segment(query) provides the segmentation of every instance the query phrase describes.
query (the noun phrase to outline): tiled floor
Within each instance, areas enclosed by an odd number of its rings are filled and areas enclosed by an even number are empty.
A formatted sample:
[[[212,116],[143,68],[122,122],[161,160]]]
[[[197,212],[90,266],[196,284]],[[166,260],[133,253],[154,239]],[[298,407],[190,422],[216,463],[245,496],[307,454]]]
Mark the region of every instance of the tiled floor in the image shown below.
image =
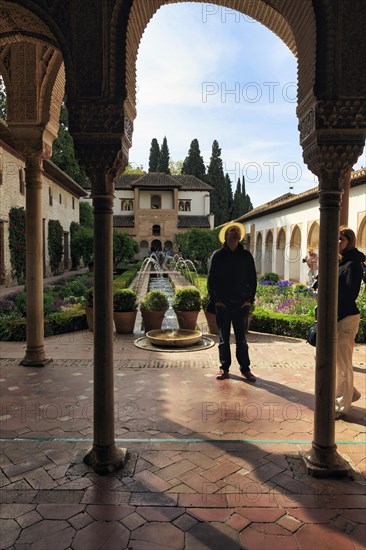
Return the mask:
[[[115,336],[115,431],[117,444],[128,449],[128,462],[122,471],[99,477],[82,461],[92,443],[93,333],[87,332],[47,338],[47,351],[54,361],[42,369],[20,367],[19,360],[24,354],[24,343],[1,343],[1,417],[2,423],[0,549],[67,550],[243,549],[360,550],[366,548],[365,489],[365,398],[366,346],[357,346],[355,353],[355,381],[363,396],[345,419],[336,422],[336,439],[339,452],[352,466],[350,479],[326,480],[307,476],[298,451],[310,449],[313,436],[314,380],[314,350],[302,341],[252,333],[249,338],[252,369],[258,377],[256,385],[242,380],[234,363],[230,380],[216,381],[217,346],[198,352],[148,352],[135,347],[132,336]]]

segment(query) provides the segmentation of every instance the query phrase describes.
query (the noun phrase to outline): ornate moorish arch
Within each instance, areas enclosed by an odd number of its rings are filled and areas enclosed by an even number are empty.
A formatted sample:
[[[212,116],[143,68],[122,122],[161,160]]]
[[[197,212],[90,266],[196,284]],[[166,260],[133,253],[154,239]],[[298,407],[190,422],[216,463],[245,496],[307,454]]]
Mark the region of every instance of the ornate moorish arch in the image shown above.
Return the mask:
[[[13,67],[21,66],[15,60],[23,55],[24,73],[35,83],[40,59],[40,47],[54,48],[56,55],[61,57],[65,67],[69,128],[73,136],[79,160],[91,180],[95,221],[95,250],[94,273],[95,322],[94,375],[97,387],[104,388],[95,394],[94,412],[95,439],[88,461],[99,471],[109,471],[121,466],[124,455],[115,447],[113,416],[113,373],[112,250],[113,181],[118,171],[127,164],[136,114],[135,101],[136,57],[142,34],[155,11],[166,4],[179,3],[168,0],[6,0],[0,0],[0,56],[6,48],[15,46],[10,62]],[[344,472],[347,468],[336,451],[334,432],[333,400],[335,380],[335,361],[337,285],[336,274],[333,268],[337,261],[340,200],[345,178],[363,150],[366,132],[366,74],[364,70],[364,30],[366,26],[366,13],[363,0],[300,0],[210,0],[210,5],[234,9],[259,21],[283,40],[298,59],[298,103],[299,135],[305,162],[319,180],[320,221],[319,250],[318,340],[321,344],[317,352],[315,422],[315,435],[311,451],[305,454],[308,468],[319,475],[321,471]],[[26,94],[28,110],[24,119],[28,124],[26,133],[18,125],[15,133],[20,147],[30,147],[40,143],[39,132],[28,133],[29,128],[40,112],[36,107],[36,97],[33,86]],[[27,182],[39,182],[41,163],[45,152],[43,145],[28,163]],[[29,193],[28,209],[29,219],[39,227],[40,211],[37,193]],[[47,85],[43,93],[53,103],[51,88]],[[38,296],[41,276],[38,272],[37,280]],[[24,42],[32,46],[21,51]],[[17,108],[21,110],[22,104],[19,100]]]

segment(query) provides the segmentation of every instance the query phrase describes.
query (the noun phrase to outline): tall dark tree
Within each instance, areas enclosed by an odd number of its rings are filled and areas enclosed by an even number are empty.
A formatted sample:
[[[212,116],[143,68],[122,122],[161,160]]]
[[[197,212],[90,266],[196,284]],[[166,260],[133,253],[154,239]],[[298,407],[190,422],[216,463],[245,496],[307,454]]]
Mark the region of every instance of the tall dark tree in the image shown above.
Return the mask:
[[[232,191],[232,187],[230,178],[228,174],[226,172],[225,177],[226,191],[227,211],[227,219],[230,220],[232,219],[233,196]]]
[[[241,204],[241,200],[242,194],[240,178],[238,178],[236,189],[234,193],[232,209],[232,219],[235,219],[242,215]]]
[[[68,130],[68,112],[65,103],[63,102],[61,107],[60,120],[60,126],[57,139],[53,143],[51,160],[61,169],[83,187],[88,187],[88,178],[84,172],[80,167],[75,155],[73,140]]]
[[[206,176],[206,168],[200,151],[198,139],[193,139],[188,152],[188,156],[184,160],[181,173],[183,174],[192,175],[205,182]]]
[[[167,139],[168,138],[164,137],[160,152],[160,154],[157,171],[160,172],[167,173],[165,174],[170,174],[169,164],[170,160],[169,147],[168,149]]]
[[[213,191],[211,193],[211,211],[215,216],[214,220],[215,226],[220,225],[228,221],[227,202],[227,194],[226,189],[227,189],[221,156],[221,150],[217,141],[215,139],[212,146],[212,154],[211,156],[207,174],[207,182],[213,187]]]
[[[153,138],[151,144],[149,158],[149,172],[156,172],[158,171],[158,167],[160,155],[160,149],[159,144],[156,138]]]
[[[243,174],[242,181],[242,191],[243,209],[243,213],[247,213],[252,210],[253,210],[253,205],[250,199],[250,196],[246,194],[245,183],[245,178]]]

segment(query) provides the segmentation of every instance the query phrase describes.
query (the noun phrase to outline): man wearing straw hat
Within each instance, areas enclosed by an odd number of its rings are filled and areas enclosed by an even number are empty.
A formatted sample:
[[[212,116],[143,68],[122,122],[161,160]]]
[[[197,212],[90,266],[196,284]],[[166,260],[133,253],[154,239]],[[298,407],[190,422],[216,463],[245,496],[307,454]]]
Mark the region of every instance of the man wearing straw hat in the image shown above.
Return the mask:
[[[250,252],[244,248],[241,242],[245,236],[245,228],[241,223],[231,222],[222,227],[219,236],[222,247],[215,251],[211,259],[207,283],[210,300],[215,305],[216,317],[219,333],[219,352],[220,370],[216,377],[219,380],[228,379],[231,362],[230,339],[231,323],[233,327],[236,344],[236,356],[241,372],[245,379],[254,383],[257,380],[249,368],[250,362],[246,337],[249,307],[254,301],[257,283],[254,260]]]

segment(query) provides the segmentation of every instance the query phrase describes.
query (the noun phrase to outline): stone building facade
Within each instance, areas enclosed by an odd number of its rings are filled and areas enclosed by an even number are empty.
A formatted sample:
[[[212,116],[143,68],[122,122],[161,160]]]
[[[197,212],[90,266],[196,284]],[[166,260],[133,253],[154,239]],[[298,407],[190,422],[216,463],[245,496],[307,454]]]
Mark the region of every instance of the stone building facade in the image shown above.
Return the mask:
[[[174,239],[175,235],[193,228],[205,229],[209,230],[213,228],[213,217],[210,213],[210,194],[212,190],[211,186],[193,176],[187,175],[168,175],[164,173],[149,173],[145,174],[124,174],[116,179],[115,184],[113,215],[113,227],[122,229],[137,241],[140,247],[140,258],[145,257],[151,251],[161,250],[175,253]]]
[[[58,220],[62,226],[64,231],[63,242],[64,251],[61,269],[66,270],[71,268],[70,245],[70,226],[72,222],[79,222],[79,201],[87,192],[50,161],[45,160],[42,179],[42,232],[44,236],[42,250],[43,276],[51,276],[48,248],[48,220]],[[23,157],[4,141],[0,140],[0,285],[11,286],[16,285],[17,281],[12,278],[9,245],[9,212],[12,207],[25,207],[26,178],[25,173],[25,163]]]

